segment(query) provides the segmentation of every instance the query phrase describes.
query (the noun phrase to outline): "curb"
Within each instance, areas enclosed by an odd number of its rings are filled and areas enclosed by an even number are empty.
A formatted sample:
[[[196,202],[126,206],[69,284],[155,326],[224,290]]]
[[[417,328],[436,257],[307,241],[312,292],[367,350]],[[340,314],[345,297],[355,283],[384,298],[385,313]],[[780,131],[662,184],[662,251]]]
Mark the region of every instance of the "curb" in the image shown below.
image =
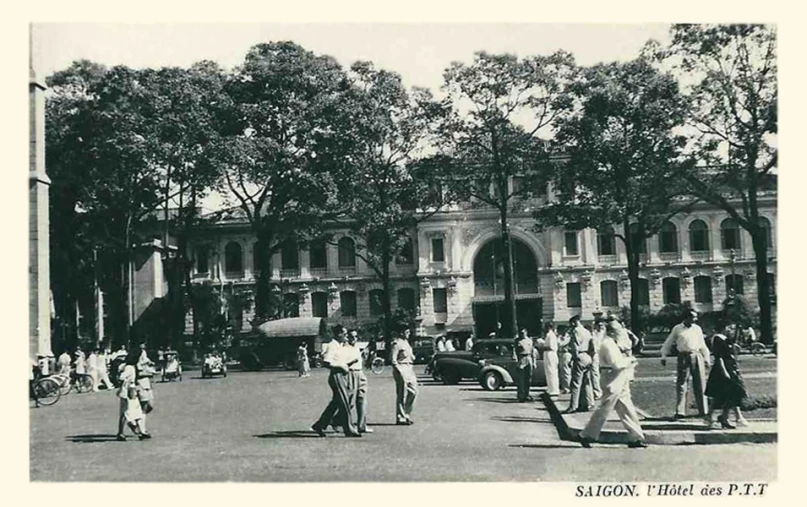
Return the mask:
[[[650,444],[659,445],[727,444],[736,443],[774,443],[778,441],[777,422],[752,423],[756,428],[749,428],[730,430],[720,430],[701,428],[700,425],[689,422],[678,423],[666,421],[656,421],[650,420],[645,412],[637,409],[642,418],[646,441]],[[584,428],[575,418],[562,414],[554,400],[544,392],[541,397],[562,440],[573,441],[578,441],[580,432]],[[601,433],[598,442],[608,444],[626,444],[630,442],[629,434],[623,429],[605,428]]]

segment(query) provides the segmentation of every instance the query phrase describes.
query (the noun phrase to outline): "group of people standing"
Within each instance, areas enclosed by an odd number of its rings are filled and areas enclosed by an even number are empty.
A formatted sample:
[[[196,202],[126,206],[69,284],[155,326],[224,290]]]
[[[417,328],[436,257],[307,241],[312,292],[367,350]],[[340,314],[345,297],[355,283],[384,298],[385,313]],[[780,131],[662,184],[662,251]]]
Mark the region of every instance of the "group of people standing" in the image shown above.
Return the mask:
[[[322,357],[323,365],[329,369],[328,383],[332,393],[332,398],[318,419],[310,428],[321,437],[326,437],[325,431],[330,425],[335,431],[341,429],[346,437],[358,437],[374,431],[367,425],[367,400],[368,382],[363,368],[361,352],[357,344],[358,334],[355,330],[347,331],[342,325],[336,325],[333,330],[333,340],[323,345]],[[418,392],[416,375],[413,368],[414,356],[409,340],[409,329],[395,333],[390,355],[396,387],[396,424],[401,425],[413,425],[411,415]]]

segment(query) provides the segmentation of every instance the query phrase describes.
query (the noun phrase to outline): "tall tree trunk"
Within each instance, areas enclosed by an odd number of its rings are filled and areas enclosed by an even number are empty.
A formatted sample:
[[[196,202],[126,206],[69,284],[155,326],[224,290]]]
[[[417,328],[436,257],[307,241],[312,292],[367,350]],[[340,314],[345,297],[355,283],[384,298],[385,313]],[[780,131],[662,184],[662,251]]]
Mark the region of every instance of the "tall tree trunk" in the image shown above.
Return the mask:
[[[638,291],[639,279],[639,245],[634,244],[634,236],[630,232],[630,225],[628,217],[623,219],[624,236],[623,243],[625,244],[628,267],[629,282],[631,291],[630,306],[630,327],[632,331],[637,332],[640,330],[639,310],[639,295]]]
[[[381,278],[383,291],[382,298],[383,324],[383,336],[386,343],[391,343],[392,327],[391,292],[390,267],[391,255],[388,236],[383,239],[381,262],[382,262],[382,274]]]
[[[761,341],[768,344],[773,343],[773,327],[771,293],[771,286],[767,268],[768,263],[767,252],[767,239],[765,229],[759,228],[756,234],[752,234],[752,242],[755,254],[755,261],[757,284],[757,292],[760,311],[760,319]]]
[[[512,244],[508,228],[508,220],[506,203],[500,208],[501,224],[501,234],[503,255],[504,273],[504,304],[502,308],[503,311],[500,317],[502,322],[502,333],[508,337],[515,337],[517,333],[517,321],[514,286],[513,279]]]
[[[256,284],[255,303],[255,315],[256,323],[260,323],[271,319],[275,313],[273,308],[270,284],[271,276],[271,256],[269,252],[269,248],[271,244],[272,233],[263,229],[258,229],[257,236],[258,268],[260,271]],[[282,308],[282,298],[279,304]]]

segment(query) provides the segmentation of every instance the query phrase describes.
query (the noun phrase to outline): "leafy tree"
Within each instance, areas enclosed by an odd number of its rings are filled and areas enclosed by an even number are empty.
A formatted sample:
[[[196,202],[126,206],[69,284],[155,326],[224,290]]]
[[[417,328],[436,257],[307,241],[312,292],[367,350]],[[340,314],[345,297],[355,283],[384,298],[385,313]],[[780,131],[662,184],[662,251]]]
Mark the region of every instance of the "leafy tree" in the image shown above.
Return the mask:
[[[479,52],[470,66],[456,61],[444,72],[444,88],[450,113],[442,129],[443,162],[448,173],[445,185],[462,201],[472,200],[498,210],[501,232],[504,280],[504,304],[501,327],[505,334],[514,335],[517,326],[512,265],[512,250],[508,220],[516,207],[523,209],[523,202],[546,189],[549,153],[539,135],[549,136],[559,115],[570,106],[566,88],[576,72],[570,54],[560,52],[547,56],[534,56],[520,59],[510,54],[497,55]]]
[[[329,164],[338,160],[331,153],[340,153],[339,133],[349,126],[334,123],[342,113],[339,109],[345,102],[341,98],[350,87],[345,74],[334,58],[314,54],[291,42],[272,42],[255,45],[248,51],[244,64],[231,76],[226,89],[234,103],[231,113],[222,115],[219,128],[222,135],[212,159],[219,170],[219,187],[232,197],[248,221],[257,239],[259,256],[257,264],[260,270],[256,286],[255,304],[257,321],[271,317],[270,264],[271,255],[288,244],[295,244],[316,235],[331,208],[338,202]]]
[[[673,76],[656,71],[646,59],[640,59],[625,63],[600,64],[586,69],[571,90],[579,104],[575,112],[566,116],[559,124],[556,142],[566,156],[556,164],[555,200],[536,212],[536,220],[543,225],[564,225],[575,228],[592,227],[603,231],[616,223],[623,231],[614,233],[625,245],[631,291],[630,315],[632,329],[640,328],[638,283],[641,246],[647,238],[655,234],[673,216],[691,205],[693,199],[682,199],[687,193],[679,175],[686,166],[682,157],[683,138],[674,134],[675,129],[683,125],[688,108]]]
[[[389,342],[394,324],[391,308],[392,293],[390,264],[399,257],[400,251],[413,248],[412,234],[418,224],[435,214],[444,202],[442,192],[434,192],[438,172],[417,163],[417,158],[424,148],[426,142],[433,134],[442,110],[426,90],[416,89],[411,92],[406,90],[397,74],[377,69],[369,62],[357,62],[351,68],[350,118],[345,120],[352,126],[349,155],[343,158],[342,169],[339,173],[340,203],[345,212],[334,221],[347,228],[356,243],[357,256],[363,259],[382,283],[383,335]]]
[[[778,131],[777,33],[774,27],[759,25],[675,25],[672,29],[672,43],[659,54],[678,72],[685,91],[692,99],[694,110],[688,122],[695,132],[691,137],[694,152],[700,163],[697,171],[689,175],[688,182],[692,192],[704,200],[721,208],[733,218],[750,234],[755,255],[762,338],[765,343],[772,342],[771,282],[768,276],[768,246],[767,229],[761,225],[759,209],[759,192],[770,189],[774,183],[778,157],[776,138]]]
[[[128,339],[131,315],[126,288],[131,286],[129,268],[134,245],[148,237],[153,225],[153,213],[160,202],[159,179],[150,160],[150,139],[154,120],[145,109],[150,92],[142,83],[142,73],[122,66],[107,69],[83,60],[50,77],[51,94],[46,103],[47,164],[56,183],[52,188],[53,202],[51,210],[54,250],[65,248],[66,255],[57,254],[54,263],[54,299],[78,290],[91,290],[91,277],[84,276],[84,286],[71,286],[72,276],[62,277],[62,272],[70,270],[71,259],[83,259],[77,265],[84,268],[93,257],[92,249],[97,250],[97,263],[93,266],[107,297],[112,327],[109,333],[118,340]],[[74,245],[68,245],[72,239],[64,234],[75,234]],[[69,305],[58,305],[70,311]]]

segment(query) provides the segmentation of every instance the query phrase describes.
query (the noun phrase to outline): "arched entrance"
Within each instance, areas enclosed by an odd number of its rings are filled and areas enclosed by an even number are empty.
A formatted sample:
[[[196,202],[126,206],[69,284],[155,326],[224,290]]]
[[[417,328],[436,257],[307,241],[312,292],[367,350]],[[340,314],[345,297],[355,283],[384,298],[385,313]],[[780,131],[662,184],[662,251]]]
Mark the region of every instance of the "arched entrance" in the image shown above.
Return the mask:
[[[489,241],[481,247],[474,258],[473,267],[475,291],[473,301],[473,312],[476,335],[481,338],[487,337],[489,333],[497,331],[499,318],[504,300],[504,264],[506,257],[500,237]],[[513,257],[513,279],[516,298],[516,309],[518,328],[526,328],[531,335],[536,336],[540,333],[542,308],[538,279],[537,262],[534,254],[527,244],[516,238],[511,237]]]

